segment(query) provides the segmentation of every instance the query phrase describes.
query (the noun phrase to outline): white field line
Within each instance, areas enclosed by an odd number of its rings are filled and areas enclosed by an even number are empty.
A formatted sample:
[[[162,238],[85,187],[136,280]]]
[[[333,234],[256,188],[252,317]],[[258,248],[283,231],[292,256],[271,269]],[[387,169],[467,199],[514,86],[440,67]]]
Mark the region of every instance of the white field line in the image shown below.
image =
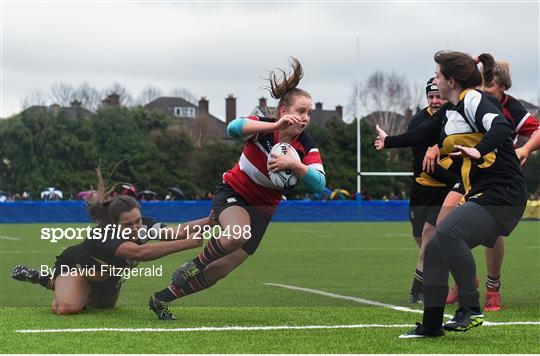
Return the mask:
[[[319,290],[274,283],[265,283],[265,285],[274,286],[283,288],[293,290],[315,294],[333,298],[347,300],[363,304],[372,305],[404,312],[423,313],[423,310],[416,309],[378,302],[356,297],[342,295]],[[496,322],[490,322],[484,321],[483,325],[486,326],[513,325],[540,325],[540,321]],[[449,318],[453,317],[452,315],[444,314],[445,317]]]
[[[320,295],[337,299],[352,301],[358,303],[376,306],[405,312],[419,313],[422,314],[423,310],[404,307],[394,305],[365,299],[363,298],[342,295],[324,291],[320,290],[306,288],[289,285],[280,284],[274,283],[265,283],[265,285],[273,286],[287,289],[310,293]],[[453,317],[450,315],[444,315],[447,317]]]
[[[13,237],[2,235],[1,234],[0,239],[4,240],[15,241],[20,241],[20,238]]]
[[[14,330],[18,333],[66,333],[89,332],[105,332],[109,331],[116,332],[191,332],[214,331],[261,331],[284,330],[302,330],[325,329],[344,329],[367,328],[402,328],[414,326],[409,324],[353,324],[351,325],[315,325],[293,326],[289,325],[277,326],[235,326],[213,327],[170,328],[82,328],[60,329],[28,329]],[[356,297],[346,296],[318,290],[274,283],[264,283],[267,285],[316,294],[338,299],[347,300],[370,305],[382,307],[399,311],[418,313],[422,313],[422,310],[415,309],[378,302]],[[484,326],[535,325],[540,325],[540,321],[520,321],[516,322],[483,322]],[[444,314],[447,318],[452,316]]]
[[[286,330],[304,330],[327,329],[347,329],[370,328],[399,328],[414,327],[410,324],[354,324],[350,325],[315,325],[293,326],[289,325],[277,326],[235,326],[213,327],[168,328],[83,328],[61,329],[28,329],[14,330],[18,333],[73,333],[96,332],[194,332],[217,331],[263,331]],[[484,322],[483,326],[519,325],[540,325],[540,322],[512,322],[492,323]]]
[[[235,326],[213,327],[201,327],[179,328],[84,328],[62,329],[38,329],[14,330],[19,333],[56,333],[79,332],[105,332],[109,331],[126,332],[186,332],[209,331],[261,331],[284,330],[299,330],[322,329],[342,329],[365,328],[400,328],[411,327],[414,325],[408,324],[356,324],[354,325],[313,325],[293,326],[289,325],[277,326]]]

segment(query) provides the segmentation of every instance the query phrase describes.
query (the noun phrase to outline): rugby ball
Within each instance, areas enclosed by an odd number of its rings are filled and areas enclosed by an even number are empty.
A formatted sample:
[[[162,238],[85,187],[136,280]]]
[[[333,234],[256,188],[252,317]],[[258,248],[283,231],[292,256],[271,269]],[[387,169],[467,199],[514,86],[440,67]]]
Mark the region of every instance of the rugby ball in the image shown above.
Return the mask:
[[[268,170],[269,177],[273,185],[280,189],[285,190],[290,189],[296,185],[299,179],[289,169],[277,172],[272,172],[269,168]],[[286,143],[278,143],[272,147],[268,160],[272,159],[272,154],[276,155],[281,156],[288,154],[292,154],[293,158],[299,161],[301,160],[297,152],[290,144]],[[288,147],[290,149],[288,152]]]

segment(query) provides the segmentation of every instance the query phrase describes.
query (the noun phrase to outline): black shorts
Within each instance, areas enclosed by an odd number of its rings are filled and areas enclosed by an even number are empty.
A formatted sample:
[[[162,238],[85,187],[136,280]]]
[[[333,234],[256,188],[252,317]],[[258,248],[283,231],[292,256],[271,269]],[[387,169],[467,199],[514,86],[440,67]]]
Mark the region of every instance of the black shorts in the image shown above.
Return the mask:
[[[447,187],[430,187],[421,185],[416,182],[412,183],[410,194],[409,215],[409,219],[413,228],[413,236],[420,239],[425,223],[428,223],[435,226],[439,212],[449,190]]]
[[[499,236],[504,235],[504,229],[496,218],[483,206],[472,201],[468,201],[452,210],[444,220],[437,227],[437,232],[441,233],[445,238],[456,237],[466,242],[470,249],[480,245],[491,248],[494,246]],[[463,253],[459,246],[456,246],[456,251],[451,250],[445,251],[453,256],[458,256]]]
[[[249,255],[253,255],[259,246],[262,239],[272,218],[273,213],[273,209],[265,209],[262,207],[256,207],[251,205],[231,187],[225,183],[220,183],[215,190],[212,201],[212,208],[216,217],[219,218],[219,215],[227,208],[233,206],[238,206],[243,208],[249,213],[251,222],[251,237],[245,242],[241,248]]]
[[[96,282],[88,280],[91,287],[91,292],[89,298],[91,302],[97,306],[106,305],[110,304],[111,299],[115,299],[121,288],[121,277],[108,277],[102,281]],[[66,266],[70,268],[81,268],[94,266],[96,262],[82,254],[82,244],[79,245],[71,246],[66,249],[58,256],[56,258],[54,274],[53,278],[58,277],[62,271],[62,266]],[[65,272],[66,267],[64,267]]]

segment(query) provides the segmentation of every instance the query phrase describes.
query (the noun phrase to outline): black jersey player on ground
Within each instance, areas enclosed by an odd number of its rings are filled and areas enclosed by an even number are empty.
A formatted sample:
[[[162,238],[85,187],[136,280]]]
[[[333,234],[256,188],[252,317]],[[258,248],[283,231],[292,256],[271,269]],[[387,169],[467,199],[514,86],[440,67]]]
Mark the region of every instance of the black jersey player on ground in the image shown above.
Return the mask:
[[[479,325],[483,322],[476,283],[476,266],[470,249],[480,245],[492,247],[500,235],[507,235],[515,228],[522,216],[526,202],[526,184],[511,139],[512,129],[508,121],[491,97],[474,89],[482,83],[482,76],[473,57],[460,52],[442,52],[435,53],[436,71],[435,81],[443,98],[449,101],[444,110],[439,110],[434,120],[422,124],[415,130],[399,136],[389,137],[379,128],[375,145],[377,149],[408,146],[423,143],[430,145],[438,142],[441,147],[441,153],[462,158],[460,166],[463,186],[465,190],[465,202],[451,211],[436,227],[436,232],[426,247],[424,259],[424,314],[422,323],[408,333],[400,336],[404,338],[444,335],[442,323],[446,298],[448,291],[448,277],[451,272],[459,288],[459,307],[454,317],[444,324],[444,329],[450,331],[466,331]],[[484,54],[479,57],[484,66],[494,61],[492,55]]]
[[[149,218],[141,217],[140,206],[134,198],[124,195],[108,198],[113,189],[106,193],[100,171],[98,168],[98,190],[88,202],[87,210],[92,219],[103,232],[106,226],[118,226],[123,230],[130,229],[129,239],[115,238],[110,234],[103,234],[101,239],[87,238],[80,244],[65,249],[56,259],[53,274],[41,274],[36,270],[23,265],[14,267],[11,274],[14,279],[39,284],[48,289],[54,290],[54,297],[51,307],[54,314],[61,315],[78,313],[87,307],[106,308],[113,307],[118,300],[122,281],[113,268],[133,268],[141,261],[150,261],[180,251],[200,246],[202,240],[187,238],[185,226],[181,225],[176,228],[166,228],[164,224]],[[188,223],[189,226],[210,224],[210,217]],[[147,243],[149,239],[144,239],[145,235],[150,236],[154,235],[164,242]],[[148,229],[156,229],[152,235]]]

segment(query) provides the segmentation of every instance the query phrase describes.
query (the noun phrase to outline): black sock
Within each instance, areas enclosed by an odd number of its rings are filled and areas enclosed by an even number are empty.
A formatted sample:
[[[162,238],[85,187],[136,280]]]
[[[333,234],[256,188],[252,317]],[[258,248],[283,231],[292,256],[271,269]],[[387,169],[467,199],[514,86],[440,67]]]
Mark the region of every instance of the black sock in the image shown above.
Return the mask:
[[[424,295],[424,302],[425,308],[436,308],[440,307],[444,308],[449,289],[448,286],[434,285],[423,285]]]
[[[486,288],[487,288],[493,291],[499,292],[501,283],[500,276],[494,277],[487,275]]]
[[[444,315],[444,307],[424,307],[423,321],[422,323],[424,330],[435,332],[440,330],[442,328],[442,324]]]
[[[42,286],[47,289],[54,290],[54,279],[52,278],[53,276],[49,274],[45,275],[40,275],[38,278],[37,283],[38,283]]]
[[[411,292],[415,294],[424,292],[423,291],[423,272],[416,269],[413,277],[413,281],[411,289]]]
[[[169,286],[164,289],[160,291],[155,293],[154,296],[157,299],[164,302],[170,302],[178,298],[176,296],[171,290]]]

